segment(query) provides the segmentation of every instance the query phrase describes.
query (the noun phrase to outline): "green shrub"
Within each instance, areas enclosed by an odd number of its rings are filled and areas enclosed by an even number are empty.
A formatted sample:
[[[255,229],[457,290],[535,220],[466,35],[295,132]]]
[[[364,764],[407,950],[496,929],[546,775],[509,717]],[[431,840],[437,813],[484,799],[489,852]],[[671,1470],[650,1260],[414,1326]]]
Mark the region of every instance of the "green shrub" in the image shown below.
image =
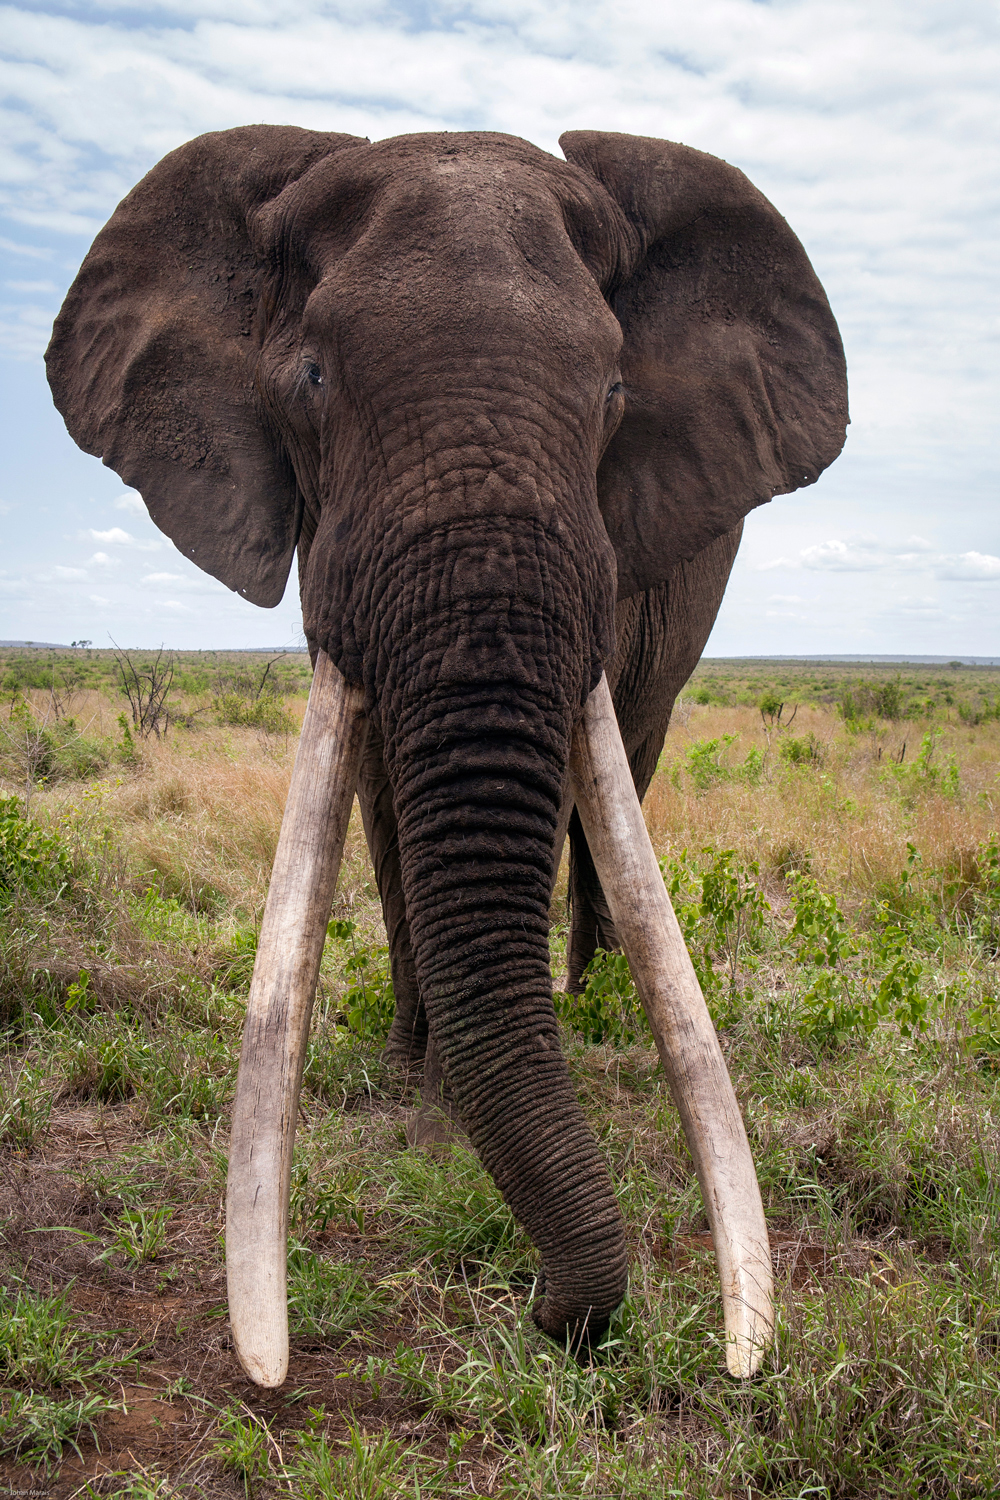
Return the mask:
[[[293,730],[294,722],[283,702],[273,694],[266,694],[255,700],[249,699],[239,693],[227,692],[215,698],[213,705],[221,723],[240,727],[257,729],[269,734],[287,734]]]
[[[332,921],[328,927],[329,935],[339,941],[349,943],[351,950],[344,967],[349,981],[342,998],[342,1010],[348,1028],[363,1040],[382,1040],[388,1036],[395,1010],[395,1000],[387,946],[359,946],[355,940],[356,925],[349,921]]]
[[[584,987],[580,995],[556,994],[553,999],[558,1017],[590,1044],[607,1043],[624,1048],[640,1040],[651,1045],[652,1036],[624,954],[598,949],[582,976]]]
[[[823,763],[824,757],[823,745],[811,733],[802,737],[786,736],[779,741],[779,754],[781,759],[793,765],[818,765]]]
[[[872,719],[895,721],[904,717],[906,711],[901,677],[898,673],[895,678],[884,682],[874,681],[863,681],[844,688],[838,700],[838,709],[846,725],[862,726]]]
[[[68,854],[57,836],[46,833],[26,816],[18,799],[13,797],[0,798],[0,905],[19,891],[25,891],[33,896],[55,898],[61,894],[71,878],[71,867]]]

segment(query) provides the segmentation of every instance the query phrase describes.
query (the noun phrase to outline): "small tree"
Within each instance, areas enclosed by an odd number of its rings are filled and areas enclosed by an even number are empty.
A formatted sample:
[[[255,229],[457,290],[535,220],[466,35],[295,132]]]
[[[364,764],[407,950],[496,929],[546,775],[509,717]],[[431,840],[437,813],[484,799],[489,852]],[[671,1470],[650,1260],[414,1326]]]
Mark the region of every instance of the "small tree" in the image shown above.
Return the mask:
[[[172,656],[165,659],[162,646],[152,662],[136,665],[129,654],[113,643],[122,692],[129,702],[133,726],[142,740],[154,735],[158,738],[166,734],[169,721],[166,699],[172,684],[175,664]]]

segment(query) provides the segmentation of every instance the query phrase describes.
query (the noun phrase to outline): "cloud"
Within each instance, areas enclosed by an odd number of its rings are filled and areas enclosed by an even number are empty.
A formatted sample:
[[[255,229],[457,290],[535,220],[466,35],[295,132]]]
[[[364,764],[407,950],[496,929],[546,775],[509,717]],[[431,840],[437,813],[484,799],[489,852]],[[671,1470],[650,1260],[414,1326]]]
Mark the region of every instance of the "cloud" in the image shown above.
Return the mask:
[[[832,540],[803,549],[800,555],[800,566],[811,569],[829,569],[839,571],[866,571],[876,569],[883,565],[884,559],[877,544],[866,538],[852,544],[841,540]]]
[[[187,581],[182,575],[168,572],[161,572],[147,575],[143,577],[142,582],[145,585],[154,585],[183,583]]]
[[[139,516],[146,517],[148,513],[141,496],[137,491],[129,490],[115,501],[115,508]]]
[[[88,576],[84,568],[62,566],[56,565],[53,570],[54,574],[58,578],[69,580],[86,579]]]
[[[38,246],[25,244],[0,236],[0,249],[10,254],[21,255],[29,258],[45,260],[52,260],[54,252],[51,246]]]
[[[973,551],[969,551],[957,556],[941,558],[935,569],[937,578],[973,582],[993,581],[1000,580],[1000,557]]]
[[[119,527],[112,527],[105,530],[89,529],[87,534],[91,539],[109,545],[128,547],[141,551],[152,551],[161,549],[162,544],[157,541],[141,541],[130,533]]]
[[[135,538],[121,528],[113,527],[103,531],[90,528],[89,535],[95,540],[109,544],[130,546],[135,544]]]
[[[873,537],[864,536],[848,540],[834,539],[802,548],[796,558],[783,556],[758,564],[755,571],[770,571],[778,568],[847,573],[880,572],[910,573],[926,572],[941,580],[980,582],[1000,580],[1000,557],[972,550],[957,555],[941,553],[923,538],[909,537],[903,547],[892,547]],[[781,596],[772,596],[773,601],[781,600]]]

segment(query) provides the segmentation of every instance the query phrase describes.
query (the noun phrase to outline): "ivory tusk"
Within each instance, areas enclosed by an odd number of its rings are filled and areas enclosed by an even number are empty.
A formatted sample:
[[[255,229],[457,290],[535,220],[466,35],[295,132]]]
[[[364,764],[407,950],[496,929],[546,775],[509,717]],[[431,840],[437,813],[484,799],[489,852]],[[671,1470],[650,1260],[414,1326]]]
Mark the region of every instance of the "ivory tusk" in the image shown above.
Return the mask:
[[[368,724],[362,712],[364,690],[350,686],[323,652],[319,653],[298,748],[263,918],[247,1009],[232,1121],[226,1209],[226,1261],[231,1328],[238,1357],[247,1375],[260,1386],[274,1388],[284,1381],[288,1363],[286,1279],[287,1228],[291,1163],[301,1078],[322,952]]]
[[[571,746],[571,773],[574,795],[592,855],[650,1025],[695,1163],[710,1226],[721,1280],[729,1373],[746,1378],[756,1371],[774,1332],[773,1283],[769,1244],[761,1197],[743,1121],[719,1043],[654,854],[630,771],[605,676],[587,700]]]

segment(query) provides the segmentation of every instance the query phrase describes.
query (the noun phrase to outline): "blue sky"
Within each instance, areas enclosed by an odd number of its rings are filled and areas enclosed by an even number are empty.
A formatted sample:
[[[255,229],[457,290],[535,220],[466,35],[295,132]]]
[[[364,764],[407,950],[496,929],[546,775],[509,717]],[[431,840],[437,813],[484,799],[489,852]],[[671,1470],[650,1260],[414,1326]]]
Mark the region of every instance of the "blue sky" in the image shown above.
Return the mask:
[[[0,391],[5,425],[0,502],[0,637],[187,647],[277,645],[296,640],[300,627],[295,579],[278,609],[258,611],[192,567],[150,523],[137,496],[72,444],[50,402],[40,359],[55,312],[94,234],[135,181],[167,151],[200,132],[261,120],[380,137],[428,129],[501,129],[553,150],[565,128],[622,130],[680,140],[739,165],[783,212],[807,247],[839,319],[848,354],[853,422],[845,454],[817,485],[754,513],[709,650],[713,654],[892,652],[1000,654],[1000,518],[996,427],[1000,318],[996,274],[1000,37],[997,6],[968,0],[683,0],[470,0],[466,3],[381,4],[379,0],[171,0],[161,5],[40,1],[0,7],[3,98],[0,125]]]

